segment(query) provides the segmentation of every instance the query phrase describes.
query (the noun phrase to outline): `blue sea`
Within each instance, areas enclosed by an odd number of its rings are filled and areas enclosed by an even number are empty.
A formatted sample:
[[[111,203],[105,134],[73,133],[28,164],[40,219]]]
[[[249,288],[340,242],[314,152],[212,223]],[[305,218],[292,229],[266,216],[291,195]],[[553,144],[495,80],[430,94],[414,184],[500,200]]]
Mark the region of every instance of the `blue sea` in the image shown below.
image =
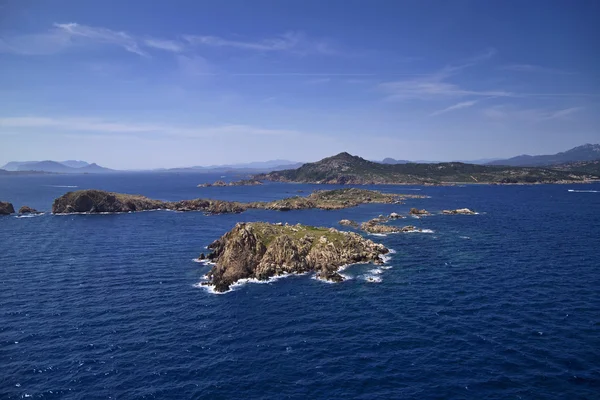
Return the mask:
[[[157,199],[176,200],[203,197],[242,201],[269,200],[335,187],[276,183],[253,187],[196,188],[196,184],[220,179],[220,175],[150,174],[21,176],[0,178],[0,199],[46,211],[44,215],[33,217],[0,216],[0,398],[5,399],[231,399],[600,399],[600,185],[472,186],[435,187],[415,186],[379,186],[385,192],[429,195],[400,205],[366,205],[339,211],[306,210],[287,212],[252,210],[243,214],[206,216],[198,212],[183,213],[160,211],[125,214],[53,216],[49,213],[53,199],[71,190],[90,188],[141,194]],[[288,277],[267,283],[247,283],[219,296],[197,286],[209,267],[193,261],[212,242],[241,221],[285,222],[337,227],[341,218],[363,221],[391,212],[406,213],[412,207],[425,208],[435,215],[390,222],[401,225],[416,224],[426,232],[369,237],[395,251],[384,268],[362,264],[346,268],[347,281],[337,284],[323,283],[308,275]],[[437,216],[442,209],[465,207],[479,211],[479,216]]]

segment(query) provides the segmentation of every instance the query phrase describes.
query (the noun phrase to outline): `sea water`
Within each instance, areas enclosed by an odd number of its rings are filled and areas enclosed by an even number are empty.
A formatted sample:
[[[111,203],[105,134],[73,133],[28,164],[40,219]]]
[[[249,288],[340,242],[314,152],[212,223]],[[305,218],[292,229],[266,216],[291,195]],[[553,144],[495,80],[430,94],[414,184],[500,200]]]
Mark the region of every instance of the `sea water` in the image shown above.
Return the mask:
[[[408,200],[402,205],[373,204],[335,211],[308,210],[285,212],[253,210],[241,214],[204,216],[201,212],[180,213],[164,211],[106,215],[51,215],[52,200],[70,190],[92,188],[144,195],[165,201],[202,197],[243,201],[272,200],[337,186],[270,184],[264,186],[197,188],[196,184],[215,180],[220,176],[156,174],[18,176],[0,178],[0,199],[47,212],[34,218],[0,217],[0,398],[79,399],[106,398],[204,398],[291,399],[510,398],[538,399],[598,398],[600,385],[600,195],[598,185],[468,186],[462,187],[380,186],[384,192],[422,194],[431,198]],[[360,264],[344,268],[345,282],[327,285],[310,275],[291,275],[262,284],[247,282],[220,296],[198,286],[211,266],[192,261],[212,242],[242,220],[299,223],[348,229],[337,224],[340,219],[366,220],[393,212],[404,214],[412,207],[429,209],[433,216],[389,222],[396,225],[414,225],[427,232],[368,237],[395,250],[382,266]],[[480,215],[439,215],[440,210],[469,207]]]

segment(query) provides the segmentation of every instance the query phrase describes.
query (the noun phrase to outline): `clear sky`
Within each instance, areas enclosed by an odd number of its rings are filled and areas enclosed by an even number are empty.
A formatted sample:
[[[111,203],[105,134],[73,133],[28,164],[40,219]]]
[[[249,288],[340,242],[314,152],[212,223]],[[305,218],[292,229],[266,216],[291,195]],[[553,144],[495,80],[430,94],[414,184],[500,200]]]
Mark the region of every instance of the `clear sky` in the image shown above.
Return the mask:
[[[49,1],[7,0],[0,2],[0,165],[12,160],[80,159],[114,168],[151,168],[232,163],[282,158],[307,162],[345,151],[371,159],[381,158],[447,160],[553,153],[589,142],[600,143],[600,1],[503,0],[475,1],[330,0],[98,1],[62,0]]]

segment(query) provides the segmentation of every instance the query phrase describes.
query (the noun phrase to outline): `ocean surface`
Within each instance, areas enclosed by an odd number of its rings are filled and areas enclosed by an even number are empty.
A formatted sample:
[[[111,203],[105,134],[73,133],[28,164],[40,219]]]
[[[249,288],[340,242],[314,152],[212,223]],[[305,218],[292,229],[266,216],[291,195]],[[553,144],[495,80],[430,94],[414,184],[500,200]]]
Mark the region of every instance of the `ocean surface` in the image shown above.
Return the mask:
[[[308,210],[287,212],[256,210],[236,215],[206,216],[198,212],[182,213],[162,211],[125,214],[53,216],[49,213],[53,199],[70,190],[95,188],[172,200],[202,197],[244,201],[277,199],[335,186],[269,184],[258,187],[196,188],[197,183],[214,181],[221,176],[158,174],[80,175],[0,177],[0,199],[46,211],[37,217],[0,217],[0,399],[180,399],[185,398],[242,399],[599,399],[600,391],[600,185],[476,186],[434,187],[406,186],[378,186],[384,192],[424,194],[431,198],[406,201],[403,205],[366,205],[339,211]],[[264,284],[248,283],[219,296],[197,286],[209,267],[192,261],[212,242],[240,221],[286,222],[338,227],[341,218],[365,221],[380,214],[405,213],[412,207],[425,208],[435,215],[392,222],[401,225],[413,224],[429,231],[369,237],[396,251],[385,266],[353,265],[343,272],[352,279],[338,284],[323,283],[308,275],[288,277]],[[481,214],[472,216],[436,216],[443,208],[472,208]]]

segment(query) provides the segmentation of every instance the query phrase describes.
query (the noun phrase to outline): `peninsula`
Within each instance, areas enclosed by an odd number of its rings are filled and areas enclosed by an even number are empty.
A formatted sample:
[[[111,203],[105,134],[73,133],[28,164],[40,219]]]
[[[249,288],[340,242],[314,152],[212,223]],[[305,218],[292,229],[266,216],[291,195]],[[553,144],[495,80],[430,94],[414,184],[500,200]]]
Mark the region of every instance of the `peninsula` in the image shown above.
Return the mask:
[[[216,292],[224,292],[230,289],[231,285],[243,279],[267,280],[272,277],[290,274],[299,274],[314,271],[319,279],[338,282],[344,279],[338,272],[340,267],[350,264],[364,262],[383,264],[381,256],[390,252],[385,246],[373,242],[356,233],[339,231],[333,228],[324,228],[301,225],[287,225],[256,222],[254,223],[239,223],[230,231],[207,247],[212,251],[206,259],[202,254],[202,259],[216,263],[207,274],[207,281],[202,284],[212,286]]]
[[[320,184],[399,184],[434,185],[460,183],[517,184],[552,183],[580,183],[594,181],[598,181],[600,177],[587,171],[561,170],[548,168],[496,166],[469,164],[458,162],[454,162],[427,164],[409,163],[403,164],[385,164],[373,162],[344,152],[317,162],[305,164],[299,168],[254,175],[252,179],[280,182],[315,183]]]

